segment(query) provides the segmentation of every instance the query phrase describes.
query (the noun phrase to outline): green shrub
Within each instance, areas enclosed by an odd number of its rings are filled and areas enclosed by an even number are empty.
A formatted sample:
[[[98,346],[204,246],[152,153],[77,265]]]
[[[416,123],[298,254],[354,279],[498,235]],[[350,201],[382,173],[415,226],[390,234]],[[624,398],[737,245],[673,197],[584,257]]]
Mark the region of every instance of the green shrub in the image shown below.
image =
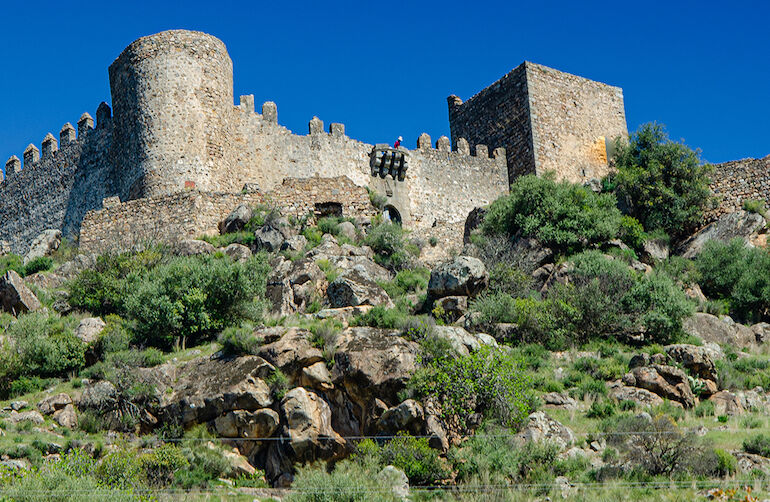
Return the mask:
[[[176,485],[186,489],[197,487],[207,487],[210,482],[228,475],[231,470],[229,460],[224,456],[223,452],[216,444],[212,447],[207,444],[215,441],[204,424],[200,424],[187,431],[182,442],[182,453],[189,464],[187,468],[177,470],[174,476]]]
[[[391,309],[381,306],[375,306],[365,313],[357,316],[352,319],[350,323],[351,326],[368,326],[389,329],[397,329],[403,324],[407,317],[406,313],[398,309]]]
[[[518,427],[526,417],[531,409],[532,391],[527,378],[516,361],[503,350],[486,346],[469,355],[452,358],[437,359],[415,373],[410,380],[409,386],[419,395],[436,399],[445,419],[457,420],[462,428],[467,428],[467,418],[476,411],[498,420],[505,425],[514,428]]]
[[[574,383],[574,387],[569,392],[571,396],[577,399],[584,399],[587,397],[595,398],[606,396],[607,392],[606,386],[604,382],[588,375],[584,375],[581,379]]]
[[[397,299],[407,294],[424,292],[427,288],[428,282],[430,275],[430,270],[422,267],[411,269],[404,269],[399,271],[393,279],[389,281],[385,281],[380,284],[392,299]]]
[[[597,400],[592,402],[591,406],[589,408],[586,412],[586,417],[590,418],[599,419],[604,419],[615,415],[616,411],[616,407],[613,402],[604,400],[604,401]]]
[[[189,462],[181,449],[174,445],[168,444],[164,444],[148,453],[143,454],[138,458],[142,477],[150,487],[164,487],[172,483],[175,475],[179,470],[189,466]]]
[[[662,124],[643,124],[630,138],[629,142],[617,141],[617,152],[614,156],[616,171],[611,177],[618,198],[628,210],[629,214],[637,219],[648,231],[661,230],[674,237],[689,235],[700,223],[704,210],[712,204],[709,188],[709,177],[711,166],[701,164],[698,151],[694,151],[685,145],[670,141]]]
[[[12,398],[39,391],[49,387],[57,381],[49,378],[48,379],[35,376],[21,376],[10,382],[10,386],[6,397]]]
[[[763,202],[758,200],[744,200],[742,206],[743,210],[749,212],[758,214],[762,216],[766,219],[768,219],[768,215],[767,210]]]
[[[627,215],[623,215],[621,218],[619,227],[618,236],[619,239],[632,249],[638,251],[642,249],[647,236],[642,225],[637,219]]]
[[[716,456],[715,470],[714,474],[721,477],[731,476],[737,472],[738,465],[737,460],[730,452],[720,449],[714,449],[712,453]]]
[[[253,329],[244,326],[236,327],[232,326],[225,329],[218,337],[218,341],[221,346],[224,353],[230,355],[245,355],[256,354],[261,344],[261,340],[254,336]]]
[[[285,395],[290,388],[290,382],[288,377],[280,370],[276,369],[264,379],[265,383],[270,387],[271,394],[276,401],[280,401]]]
[[[135,452],[124,449],[119,449],[106,455],[99,463],[96,469],[97,476],[105,485],[123,489],[127,489],[138,485],[141,481],[142,467]]]
[[[24,275],[30,275],[39,272],[47,271],[51,269],[54,263],[52,258],[45,256],[40,256],[28,262],[24,267]]]
[[[743,441],[743,449],[748,453],[760,455],[766,457],[770,457],[770,435],[762,434],[758,434],[749,438],[748,438]]]
[[[697,417],[713,417],[715,413],[715,406],[713,401],[707,400],[702,401],[695,407],[694,412]]]
[[[482,225],[485,234],[496,234],[519,235],[536,238],[545,245],[569,253],[579,251],[589,245],[604,242],[617,236],[621,218],[614,196],[610,194],[596,194],[583,186],[566,182],[555,182],[551,176],[540,177],[532,175],[518,177],[511,185],[510,194],[499,198],[491,205]]]
[[[329,473],[324,465],[311,465],[299,467],[286,500],[290,502],[400,502],[402,499],[383,487],[383,483],[377,476],[379,470],[356,462],[344,461],[337,463]]]
[[[531,490],[545,496],[548,492],[556,476],[568,476],[571,480],[587,469],[587,461],[581,457],[576,460],[559,458],[559,446],[550,442],[527,442],[523,445],[515,440],[508,430],[492,424],[486,424],[479,434],[471,437],[458,448],[453,448],[448,452],[448,457],[457,473],[457,481],[461,483],[506,486],[521,484],[532,485]]]
[[[143,280],[136,281],[134,287],[125,300],[125,307],[129,317],[135,319],[135,329],[138,341],[163,348],[170,348],[174,342],[196,342],[207,338],[212,334],[245,319],[256,319],[259,315],[255,297],[264,295],[268,267],[264,255],[257,255],[244,264],[213,256],[178,258],[149,270]]]
[[[695,263],[700,279],[699,283],[707,297],[728,301],[731,315],[742,321],[753,322],[770,318],[770,253],[763,249],[746,247],[742,240],[736,239],[728,243],[719,242],[714,240],[707,242]]]
[[[110,314],[104,318],[106,325],[100,334],[99,339],[96,345],[99,353],[104,354],[128,350],[132,340],[132,334],[130,333],[128,323],[118,316],[114,314]]]
[[[330,234],[336,236],[340,233],[339,227],[340,219],[335,217],[325,217],[318,220],[317,225],[318,229],[324,234]]]
[[[410,268],[415,255],[419,254],[419,250],[415,250],[406,240],[406,231],[398,224],[387,222],[377,221],[372,223],[367,232],[364,243],[372,248],[375,253],[375,260],[378,264],[395,271]]]
[[[565,329],[565,324],[562,320],[572,308],[562,301],[549,299],[539,300],[532,298],[514,298],[506,293],[492,293],[483,295],[472,302],[470,310],[479,314],[475,319],[479,327],[490,327],[497,323],[512,323],[517,325],[516,338],[508,341],[514,343],[528,343],[539,342],[552,349],[556,349],[564,347],[568,333]]]
[[[449,476],[449,471],[440,459],[438,451],[428,446],[428,438],[417,438],[400,433],[396,437],[381,444],[376,443],[370,439],[366,439],[357,445],[356,459],[366,465],[376,464],[380,467],[392,465],[403,471],[409,479],[410,484],[423,485],[432,485]]]
[[[367,190],[369,197],[370,201],[373,206],[381,211],[384,210],[385,206],[387,203],[387,197],[368,187],[367,186]]]
[[[527,297],[531,295],[534,282],[532,276],[521,269],[508,263],[499,262],[494,264],[489,271],[489,291],[492,293],[502,293],[507,294],[515,298]]]
[[[18,372],[24,376],[53,377],[62,377],[83,367],[85,363],[85,345],[72,332],[76,319],[60,316],[41,311],[36,311],[21,316],[6,329],[5,335],[14,342],[14,355],[18,362]]]
[[[338,337],[342,330],[342,325],[339,321],[332,319],[329,319],[314,323],[310,327],[311,335],[310,344],[321,350],[327,362],[333,362]]]

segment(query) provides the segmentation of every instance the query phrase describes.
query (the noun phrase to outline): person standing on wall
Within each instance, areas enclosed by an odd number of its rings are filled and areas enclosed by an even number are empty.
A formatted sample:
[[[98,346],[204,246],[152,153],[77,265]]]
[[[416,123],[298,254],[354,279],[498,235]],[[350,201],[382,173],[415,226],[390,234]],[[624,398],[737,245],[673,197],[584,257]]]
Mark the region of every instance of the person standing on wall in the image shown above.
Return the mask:
[[[394,144],[394,149],[398,149],[400,147],[403,140],[403,136],[399,136]]]

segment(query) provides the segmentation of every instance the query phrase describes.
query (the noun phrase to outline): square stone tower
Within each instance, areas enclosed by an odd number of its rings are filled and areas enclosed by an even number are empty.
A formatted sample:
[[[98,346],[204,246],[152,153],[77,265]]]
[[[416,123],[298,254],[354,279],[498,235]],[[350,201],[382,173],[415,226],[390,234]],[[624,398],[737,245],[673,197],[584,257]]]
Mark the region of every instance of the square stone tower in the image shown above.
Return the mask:
[[[627,135],[622,89],[529,62],[524,62],[499,80],[464,102],[454,95],[448,97],[450,128],[453,146],[461,138],[465,138],[471,145],[486,144],[490,150],[499,147],[506,148],[509,180],[525,174],[541,175],[548,171],[555,171],[557,179],[578,182],[605,175],[608,169],[608,160],[615,138]]]

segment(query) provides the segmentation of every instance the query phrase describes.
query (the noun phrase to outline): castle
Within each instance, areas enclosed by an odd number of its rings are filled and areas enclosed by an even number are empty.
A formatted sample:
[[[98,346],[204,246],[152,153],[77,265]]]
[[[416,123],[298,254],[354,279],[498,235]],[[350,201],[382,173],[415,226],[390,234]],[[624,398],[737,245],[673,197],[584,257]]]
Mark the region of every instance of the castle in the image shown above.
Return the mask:
[[[7,161],[0,189],[0,241],[7,250],[23,254],[31,241],[44,229],[60,229],[66,237],[78,238],[83,251],[101,251],[112,245],[172,235],[182,237],[217,232],[217,224],[239,202],[276,204],[287,214],[371,215],[377,212],[369,202],[367,187],[387,197],[386,210],[424,238],[434,237],[448,246],[462,243],[462,227],[469,212],[507,192],[511,180],[520,175],[554,170],[559,178],[581,183],[605,175],[613,138],[627,135],[622,89],[526,62],[465,102],[453,95],[448,98],[451,139],[442,136],[434,143],[426,133],[419,136],[416,150],[400,150],[409,167],[397,177],[369,168],[376,147],[347,137],[344,124],[332,123],[327,130],[320,118],[311,119],[307,136],[295,134],[279,124],[276,104],[268,101],[255,113],[254,96],[240,96],[239,105],[234,104],[232,62],[222,41],[205,33],[176,30],[143,37],[130,44],[109,67],[112,109],[103,101],[96,110],[96,121],[86,112],[74,126],[65,123],[57,138],[48,133],[39,149],[31,143],[23,152],[23,161],[14,156]]]

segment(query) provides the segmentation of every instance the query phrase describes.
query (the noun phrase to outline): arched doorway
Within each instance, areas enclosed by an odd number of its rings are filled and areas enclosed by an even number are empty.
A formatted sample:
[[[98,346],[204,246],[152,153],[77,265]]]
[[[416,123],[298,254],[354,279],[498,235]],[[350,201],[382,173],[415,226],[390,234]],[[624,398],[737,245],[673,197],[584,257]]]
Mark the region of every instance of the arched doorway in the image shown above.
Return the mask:
[[[390,205],[386,205],[383,212],[383,216],[385,220],[394,223],[401,225],[402,223],[402,218],[399,212],[394,206]]]

